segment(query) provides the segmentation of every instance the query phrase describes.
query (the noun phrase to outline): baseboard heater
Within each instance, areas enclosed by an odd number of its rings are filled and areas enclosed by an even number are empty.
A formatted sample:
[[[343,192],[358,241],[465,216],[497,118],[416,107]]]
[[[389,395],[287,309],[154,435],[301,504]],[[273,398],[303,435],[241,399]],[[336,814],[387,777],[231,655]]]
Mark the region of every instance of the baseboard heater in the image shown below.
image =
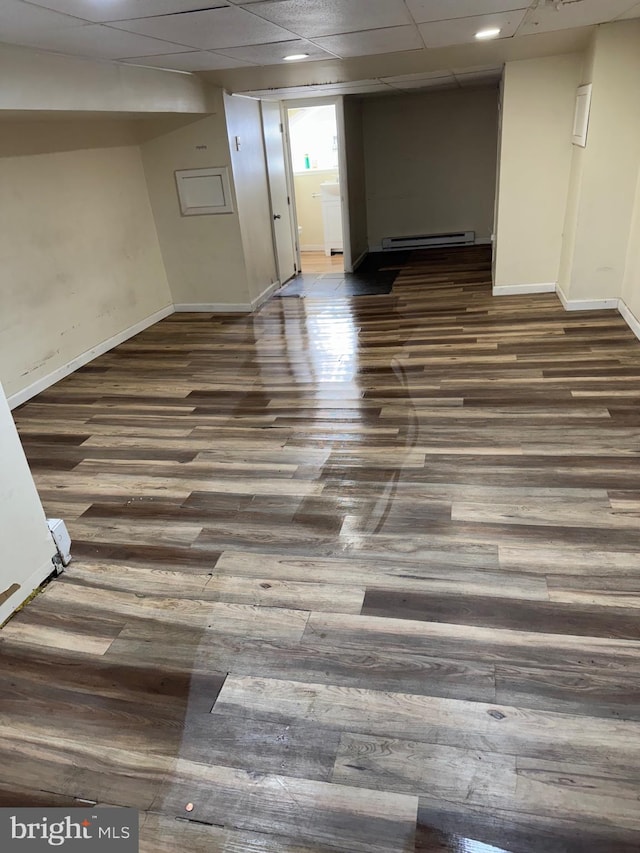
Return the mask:
[[[383,251],[389,251],[405,249],[424,248],[442,246],[467,245],[475,243],[475,231],[461,231],[439,234],[421,235],[383,238],[382,243],[382,247]]]

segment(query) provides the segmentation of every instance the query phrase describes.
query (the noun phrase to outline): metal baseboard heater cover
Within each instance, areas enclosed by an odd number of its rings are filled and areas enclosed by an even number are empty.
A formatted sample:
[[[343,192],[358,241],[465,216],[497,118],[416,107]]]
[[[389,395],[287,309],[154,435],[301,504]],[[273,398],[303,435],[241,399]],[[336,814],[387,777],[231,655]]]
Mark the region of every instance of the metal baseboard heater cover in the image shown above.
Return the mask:
[[[440,234],[422,235],[383,238],[382,243],[382,247],[383,251],[417,248],[475,244],[475,231],[461,231]]]

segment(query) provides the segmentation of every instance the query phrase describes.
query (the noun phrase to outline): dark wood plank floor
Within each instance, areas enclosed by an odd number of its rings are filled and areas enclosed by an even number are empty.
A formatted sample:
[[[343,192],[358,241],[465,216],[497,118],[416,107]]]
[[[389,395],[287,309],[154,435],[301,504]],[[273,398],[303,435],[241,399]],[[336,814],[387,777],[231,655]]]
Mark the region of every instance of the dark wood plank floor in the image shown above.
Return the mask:
[[[386,297],[274,299],[253,317],[174,314],[22,406],[15,416],[48,515],[65,517],[74,541],[74,563],[3,630],[0,636],[0,804],[32,805],[94,802],[135,806],[140,812],[144,853],[389,853],[508,850],[512,853],[625,853],[640,847],[640,344],[615,312],[565,313],[553,294],[492,299],[488,252],[473,249],[412,255]]]

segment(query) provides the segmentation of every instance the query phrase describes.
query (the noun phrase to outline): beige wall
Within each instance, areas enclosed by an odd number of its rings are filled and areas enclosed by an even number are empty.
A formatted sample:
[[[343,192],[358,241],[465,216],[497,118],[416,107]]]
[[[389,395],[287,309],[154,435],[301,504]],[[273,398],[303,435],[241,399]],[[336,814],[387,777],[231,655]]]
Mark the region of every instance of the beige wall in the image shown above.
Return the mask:
[[[177,114],[126,116],[114,116],[110,113],[102,113],[88,116],[83,113],[74,112],[66,116],[39,113],[29,119],[17,118],[15,113],[5,114],[0,111],[0,157],[19,156],[94,148],[119,147],[140,144],[150,138],[198,120],[201,116]]]
[[[497,136],[497,87],[488,87],[365,99],[363,103],[363,118],[367,197],[368,240],[370,248],[378,248],[383,237],[474,229],[477,238],[491,238],[493,223]]]
[[[634,210],[629,237],[622,297],[627,306],[638,320],[640,320],[640,167],[636,184]]]
[[[352,262],[356,263],[368,249],[367,209],[366,177],[364,147],[363,110],[362,100],[356,98],[344,97],[344,115],[346,150],[345,154],[347,173],[347,191],[349,214],[351,253]]]
[[[637,172],[640,161],[640,99],[637,94],[640,77],[640,21],[624,21],[599,27],[596,33],[593,58],[582,82],[592,82],[593,88],[587,145],[585,149],[575,149],[570,200],[567,219],[568,239],[560,284],[565,295],[572,301],[621,297],[627,260],[629,234],[634,205]]]
[[[152,139],[141,146],[143,163],[166,271],[174,303],[199,305],[222,304],[246,305],[251,302],[244,263],[241,231],[237,207],[234,213],[185,217],[181,215],[176,188],[174,171],[181,169],[227,166],[231,173],[231,161],[221,94],[219,94],[216,113],[179,129]]]
[[[0,386],[0,502],[0,539],[2,543],[2,560],[0,564],[0,600],[0,626],[15,608],[19,606],[53,569],[51,559],[56,552],[48,529],[44,513],[1,385]],[[6,598],[2,594],[7,592],[11,594]]]
[[[126,147],[0,158],[0,255],[3,259],[3,284],[0,293],[0,377],[9,396],[18,393],[107,339],[118,334],[172,303],[148,198],[138,147]]]
[[[563,293],[568,290],[570,281],[576,237],[583,165],[585,149],[572,144],[572,154],[568,187],[558,279],[557,280],[558,286]],[[595,56],[595,38],[592,38],[588,47],[583,55],[582,70],[579,85],[591,82],[593,78],[593,68]]]
[[[312,170],[294,174],[294,187],[298,225],[303,229],[300,238],[302,251],[324,249],[324,231],[320,193],[320,185],[324,182],[335,182],[339,180],[339,174],[337,169],[330,170]]]
[[[274,253],[270,203],[260,108],[259,102],[251,99],[225,96],[224,102],[232,164],[233,175],[248,287],[251,301],[258,299],[277,279],[276,261]],[[241,144],[238,151],[235,143],[236,136]]]
[[[505,68],[503,86],[502,126],[496,242],[495,286],[505,286],[555,283],[558,279],[572,152],[571,138],[576,88],[579,84],[582,67],[582,56],[578,54],[508,63]]]
[[[0,110],[30,111],[78,111],[182,112],[207,113],[212,107],[208,88],[199,77],[193,75],[84,59],[7,45],[0,45]]]

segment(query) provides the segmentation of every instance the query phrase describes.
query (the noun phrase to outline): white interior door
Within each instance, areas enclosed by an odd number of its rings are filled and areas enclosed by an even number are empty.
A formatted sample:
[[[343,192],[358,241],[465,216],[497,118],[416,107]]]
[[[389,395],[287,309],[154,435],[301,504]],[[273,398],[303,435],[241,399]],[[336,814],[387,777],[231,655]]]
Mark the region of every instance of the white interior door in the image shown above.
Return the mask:
[[[297,268],[292,213],[291,194],[288,187],[285,151],[284,129],[281,117],[280,105],[276,102],[261,101],[263,131],[271,202],[274,242],[278,267],[279,281],[283,284],[297,273]]]

